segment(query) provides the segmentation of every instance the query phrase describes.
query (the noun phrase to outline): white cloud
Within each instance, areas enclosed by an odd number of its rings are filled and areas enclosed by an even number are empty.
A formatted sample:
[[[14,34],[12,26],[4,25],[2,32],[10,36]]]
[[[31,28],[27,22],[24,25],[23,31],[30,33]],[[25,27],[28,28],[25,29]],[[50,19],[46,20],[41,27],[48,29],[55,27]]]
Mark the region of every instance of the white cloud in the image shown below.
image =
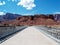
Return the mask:
[[[5,13],[4,12],[0,12],[0,15],[5,15]]]
[[[0,0],[0,5],[5,5],[5,1],[1,2]]]
[[[34,7],[36,7],[35,3],[34,5],[34,0],[20,0],[17,5],[20,5],[24,7],[28,10],[30,10]]]
[[[56,12],[53,14],[60,14],[60,12]]]

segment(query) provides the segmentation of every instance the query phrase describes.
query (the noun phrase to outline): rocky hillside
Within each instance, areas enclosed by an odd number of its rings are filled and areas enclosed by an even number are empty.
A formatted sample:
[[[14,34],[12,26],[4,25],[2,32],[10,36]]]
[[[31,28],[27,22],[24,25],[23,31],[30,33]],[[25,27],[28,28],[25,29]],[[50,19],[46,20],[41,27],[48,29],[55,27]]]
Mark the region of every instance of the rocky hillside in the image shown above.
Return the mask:
[[[15,19],[16,20],[11,20],[5,21],[0,24],[5,25],[15,25],[19,26],[20,25],[60,25],[60,22],[56,20],[58,19],[54,16],[56,15],[51,14],[47,15],[41,14],[40,15],[28,16],[20,16]]]
[[[0,15],[0,21],[4,21],[13,20],[22,15],[17,14],[7,13],[4,15]]]

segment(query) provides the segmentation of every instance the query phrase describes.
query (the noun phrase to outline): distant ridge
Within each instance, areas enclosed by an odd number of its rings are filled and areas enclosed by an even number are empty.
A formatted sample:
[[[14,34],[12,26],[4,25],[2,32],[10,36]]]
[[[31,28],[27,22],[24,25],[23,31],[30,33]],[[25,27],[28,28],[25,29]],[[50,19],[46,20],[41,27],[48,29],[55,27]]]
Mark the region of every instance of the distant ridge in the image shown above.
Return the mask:
[[[0,15],[0,21],[11,20],[15,19],[20,16],[22,15],[17,14],[7,13],[4,15]]]
[[[1,18],[0,19],[3,20],[0,24],[5,25],[60,25],[60,14],[40,14],[30,15],[24,16],[26,15],[23,16],[18,14],[6,13],[6,15],[0,16]]]

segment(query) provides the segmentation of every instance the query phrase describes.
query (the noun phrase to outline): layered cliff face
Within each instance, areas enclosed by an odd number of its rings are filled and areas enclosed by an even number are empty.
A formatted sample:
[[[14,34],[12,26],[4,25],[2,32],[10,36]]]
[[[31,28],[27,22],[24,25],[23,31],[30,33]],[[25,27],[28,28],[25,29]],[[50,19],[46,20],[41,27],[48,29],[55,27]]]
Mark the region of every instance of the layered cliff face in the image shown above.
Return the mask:
[[[20,16],[15,19],[16,20],[5,21],[1,23],[4,25],[18,25],[16,26],[23,25],[29,25],[27,26],[34,25],[60,25],[60,22],[57,22],[54,17],[53,15],[46,15],[42,14],[40,15],[28,16]]]
[[[47,15],[36,15],[34,16],[28,16],[24,17],[26,16],[21,17],[23,18],[19,17],[15,20],[18,20],[18,24],[23,25],[55,25],[59,24],[55,22],[53,15],[45,16]],[[20,19],[19,20],[19,18],[20,18]]]
[[[60,22],[60,14],[55,14],[54,17],[56,21]]]

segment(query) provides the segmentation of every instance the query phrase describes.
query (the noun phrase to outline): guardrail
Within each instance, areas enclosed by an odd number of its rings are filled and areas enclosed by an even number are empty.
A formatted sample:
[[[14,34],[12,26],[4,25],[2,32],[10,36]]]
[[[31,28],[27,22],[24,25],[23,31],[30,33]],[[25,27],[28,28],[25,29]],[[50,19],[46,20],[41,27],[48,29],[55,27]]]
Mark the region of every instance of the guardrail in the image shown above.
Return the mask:
[[[55,38],[53,39],[59,43],[60,43],[60,29],[56,28],[50,28],[43,26],[36,26],[37,29],[41,29],[41,31],[42,31],[46,34],[53,38]]]
[[[12,26],[14,27],[10,26],[12,27],[0,27],[0,43],[1,43],[10,38],[11,36],[12,38],[12,35],[16,34],[16,33],[21,31],[26,28],[28,27],[26,26]]]

